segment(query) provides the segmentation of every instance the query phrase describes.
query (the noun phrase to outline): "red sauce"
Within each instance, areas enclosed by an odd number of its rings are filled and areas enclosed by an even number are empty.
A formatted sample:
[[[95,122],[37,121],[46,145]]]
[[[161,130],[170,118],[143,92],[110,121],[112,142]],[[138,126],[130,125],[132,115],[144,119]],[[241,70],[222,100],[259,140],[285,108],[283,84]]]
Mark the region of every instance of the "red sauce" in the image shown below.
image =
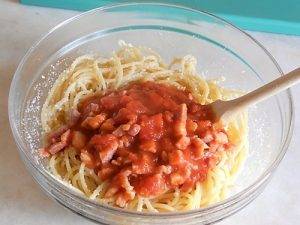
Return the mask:
[[[68,130],[64,129],[60,137],[52,140],[46,151],[52,154],[64,149],[67,145],[72,145],[80,151],[80,158],[87,166],[95,171],[102,180],[110,180],[110,185],[104,196],[108,197],[115,196],[117,206],[124,207],[136,194],[145,197],[153,197],[161,194],[170,189],[180,188],[183,192],[193,188],[196,182],[203,182],[206,178],[208,169],[213,167],[218,163],[220,152],[229,148],[228,137],[222,126],[211,122],[212,112],[208,106],[197,104],[190,93],[168,86],[152,82],[145,82],[132,84],[121,90],[111,92],[103,96],[94,96],[82,102],[79,108],[80,116],[70,125]]]

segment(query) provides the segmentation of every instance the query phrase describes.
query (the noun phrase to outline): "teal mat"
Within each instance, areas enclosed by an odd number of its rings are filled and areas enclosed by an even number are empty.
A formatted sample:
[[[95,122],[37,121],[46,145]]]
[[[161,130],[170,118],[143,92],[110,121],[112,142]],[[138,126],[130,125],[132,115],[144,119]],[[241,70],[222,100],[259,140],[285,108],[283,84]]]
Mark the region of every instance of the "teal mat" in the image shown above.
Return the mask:
[[[163,0],[159,1],[151,1],[154,2],[161,2],[181,5],[200,10],[208,11],[221,17],[231,22],[235,25],[243,29],[257,31],[295,35],[300,35],[300,0]],[[83,11],[106,5],[116,3],[127,2],[129,1],[103,0],[20,0],[20,2],[24,4],[59,8]]]

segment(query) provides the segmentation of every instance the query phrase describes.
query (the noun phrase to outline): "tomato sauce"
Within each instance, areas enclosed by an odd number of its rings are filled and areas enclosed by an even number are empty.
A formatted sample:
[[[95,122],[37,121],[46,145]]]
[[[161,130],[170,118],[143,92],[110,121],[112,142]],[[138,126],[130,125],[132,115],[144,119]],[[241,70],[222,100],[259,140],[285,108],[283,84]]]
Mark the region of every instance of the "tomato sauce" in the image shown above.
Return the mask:
[[[86,166],[94,170],[102,180],[109,180],[110,184],[104,197],[115,197],[117,206],[123,207],[137,195],[145,197],[155,197],[171,189],[179,188],[183,191],[187,191],[194,187],[196,182],[203,182],[206,178],[209,169],[215,167],[219,160],[220,153],[230,147],[227,134],[220,124],[212,123],[212,112],[208,106],[197,104],[189,92],[179,90],[174,87],[152,82],[143,82],[141,83],[134,83],[120,90],[110,92],[102,96],[94,96],[87,99],[80,104],[78,110],[80,114],[76,122],[69,126],[69,130],[64,129],[60,137],[52,140],[49,145],[44,151],[53,154],[72,144],[80,153],[80,158]]]

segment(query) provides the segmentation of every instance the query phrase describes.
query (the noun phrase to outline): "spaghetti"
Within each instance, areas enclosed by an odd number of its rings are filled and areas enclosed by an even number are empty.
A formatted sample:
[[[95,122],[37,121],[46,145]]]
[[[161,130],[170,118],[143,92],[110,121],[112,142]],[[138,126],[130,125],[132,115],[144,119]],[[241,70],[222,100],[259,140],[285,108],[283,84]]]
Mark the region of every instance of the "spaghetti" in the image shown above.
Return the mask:
[[[58,78],[51,89],[42,109],[41,117],[43,131],[55,139],[63,133],[67,133],[68,127],[76,121],[76,113],[80,106],[85,100],[94,96],[102,96],[114,90],[119,90],[135,82],[148,82],[175,87],[177,90],[189,92],[197,103],[204,105],[219,99],[227,100],[239,96],[238,92],[219,87],[216,81],[206,81],[196,73],[196,59],[192,56],[188,55],[180,59],[176,59],[168,65],[163,62],[160,56],[150,49],[142,47],[138,48],[120,41],[121,48],[109,58],[97,58],[91,55],[80,56]],[[220,151],[219,160],[216,165],[208,170],[205,180],[197,183],[187,190],[183,190],[177,187],[168,189],[162,194],[150,196],[135,195],[132,199],[122,206],[131,210],[156,212],[189,210],[207,206],[225,198],[229,187],[231,186],[247,155],[248,144],[247,139],[247,116],[244,112],[228,123],[224,129],[232,146],[230,151]],[[62,147],[62,140],[50,151],[52,155],[49,161],[50,171],[58,178],[70,184],[82,192],[90,199],[104,204],[117,205],[115,195],[107,197],[106,193],[111,186],[111,180],[101,179],[80,157],[77,149],[70,145]],[[61,148],[57,147],[61,142]],[[46,155],[50,153],[43,151]]]

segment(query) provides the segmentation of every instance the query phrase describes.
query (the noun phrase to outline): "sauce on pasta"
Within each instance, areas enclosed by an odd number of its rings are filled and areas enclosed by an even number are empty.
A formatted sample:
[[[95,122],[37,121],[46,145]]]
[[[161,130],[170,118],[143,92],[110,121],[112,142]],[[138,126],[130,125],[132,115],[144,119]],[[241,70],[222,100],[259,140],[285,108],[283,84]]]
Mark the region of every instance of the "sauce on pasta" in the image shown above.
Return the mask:
[[[198,66],[196,58],[191,55],[186,55],[180,58],[174,58],[170,63],[166,63],[159,54],[146,47],[135,47],[120,40],[120,48],[108,55],[83,55],[78,57],[58,76],[49,92],[41,111],[41,122],[45,143],[40,152],[42,156],[48,156],[49,160],[45,160],[50,172],[60,182],[83,195],[88,199],[106,205],[123,207],[126,209],[141,212],[164,212],[193,210],[208,206],[225,199],[236,178],[247,156],[248,148],[248,139],[247,112],[241,113],[223,126],[212,122],[211,113],[207,105],[219,99],[228,100],[239,97],[242,92],[221,87],[218,80],[206,80],[195,68],[205,69]]]
[[[129,201],[133,200],[136,195],[147,198],[156,197],[168,191],[177,189],[186,192],[194,188],[197,182],[205,181],[209,169],[213,169],[219,161],[222,153],[228,150],[231,145],[228,140],[228,136],[221,124],[212,122],[212,113],[208,106],[196,103],[191,93],[187,91],[179,90],[175,87],[148,81],[133,83],[119,90],[111,91],[102,96],[96,95],[90,97],[80,103],[77,111],[73,111],[73,118],[72,122],[56,130],[48,135],[49,145],[42,150],[43,154],[55,154],[70,146],[74,147],[80,154],[80,159],[86,166],[94,171],[102,181],[109,180],[109,185],[103,197],[108,198],[114,197],[118,207],[125,207]]]

